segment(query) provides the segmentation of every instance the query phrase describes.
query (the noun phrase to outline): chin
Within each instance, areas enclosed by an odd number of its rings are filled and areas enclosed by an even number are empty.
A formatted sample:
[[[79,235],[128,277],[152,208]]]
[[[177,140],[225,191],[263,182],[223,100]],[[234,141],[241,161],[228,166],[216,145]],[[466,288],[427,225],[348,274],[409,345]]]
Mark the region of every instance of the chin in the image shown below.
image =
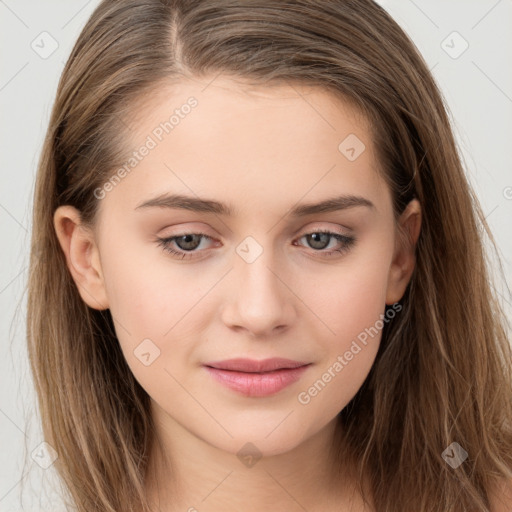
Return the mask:
[[[284,429],[284,422],[279,424],[287,414],[283,414],[278,422],[273,422],[271,427],[268,423],[261,422],[245,428],[237,429],[228,429],[233,437],[226,435],[212,437],[211,432],[203,439],[210,444],[218,448],[241,458],[247,455],[260,458],[274,456],[286,453],[294,449],[307,439],[307,436],[303,433],[298,425],[290,424]]]

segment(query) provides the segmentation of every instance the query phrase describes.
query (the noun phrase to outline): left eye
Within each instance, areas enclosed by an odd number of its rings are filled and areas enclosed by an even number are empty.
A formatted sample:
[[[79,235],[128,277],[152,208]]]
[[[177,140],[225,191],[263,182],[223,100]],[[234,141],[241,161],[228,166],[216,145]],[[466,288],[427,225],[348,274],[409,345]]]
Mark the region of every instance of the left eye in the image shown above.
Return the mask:
[[[335,240],[342,241],[346,241],[348,237],[343,236],[339,234],[321,231],[315,232],[304,235],[300,238],[305,238],[312,248],[320,250],[327,248],[329,241]]]
[[[319,230],[303,235],[297,240],[306,239],[311,248],[315,249],[315,252],[323,254],[321,255],[329,256],[337,252],[342,253],[348,251],[355,242],[355,237],[327,231]],[[214,240],[204,233],[187,233],[181,235],[165,238],[158,238],[158,245],[162,246],[165,251],[182,259],[194,257],[194,255],[201,243],[202,239]],[[340,246],[329,251],[324,251],[333,239],[338,242]],[[173,248],[173,244],[179,249]]]

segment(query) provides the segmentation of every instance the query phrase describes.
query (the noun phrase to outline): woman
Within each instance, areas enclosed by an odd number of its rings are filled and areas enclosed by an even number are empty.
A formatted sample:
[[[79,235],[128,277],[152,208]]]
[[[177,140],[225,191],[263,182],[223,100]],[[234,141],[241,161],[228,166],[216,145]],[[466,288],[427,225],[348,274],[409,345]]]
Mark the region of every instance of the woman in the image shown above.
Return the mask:
[[[198,1],[129,0],[102,2],[86,24],[63,72],[38,172],[34,206],[33,243],[28,311],[28,340],[46,440],[59,454],[55,464],[78,511],[223,510],[507,511],[512,509],[512,417],[511,354],[504,315],[492,294],[481,230],[492,237],[462,168],[440,93],[414,45],[385,11],[372,1]]]

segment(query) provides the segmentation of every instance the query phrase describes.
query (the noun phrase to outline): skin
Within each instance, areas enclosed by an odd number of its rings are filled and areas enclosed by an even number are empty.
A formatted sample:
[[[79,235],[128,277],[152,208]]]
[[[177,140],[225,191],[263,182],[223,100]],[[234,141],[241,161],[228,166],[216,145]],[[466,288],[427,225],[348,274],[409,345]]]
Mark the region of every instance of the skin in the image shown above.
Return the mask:
[[[192,79],[162,89],[141,110],[131,133],[132,148],[140,147],[154,128],[193,95],[199,103],[128,175],[99,201],[99,220],[92,230],[81,224],[79,212],[67,205],[56,210],[53,222],[70,271],[84,301],[92,308],[111,310],[121,348],[134,375],[152,399],[152,411],[162,448],[153,451],[147,493],[161,511],[309,510],[364,510],[348,464],[336,476],[329,455],[338,415],[364,382],[377,354],[381,330],[305,405],[298,401],[299,393],[307,391],[350,346],[360,333],[376,324],[386,308],[402,298],[415,266],[414,250],[422,224],[419,202],[413,199],[398,221],[409,237],[409,244],[400,240],[393,215],[390,191],[377,172],[378,166],[368,124],[350,105],[317,88],[282,86],[251,88],[238,79],[220,77],[201,80]],[[269,397],[244,397],[214,381],[201,364],[235,357],[258,359],[281,357],[312,363],[298,382]],[[234,216],[156,207],[135,209],[140,203],[165,192],[207,198],[232,205]],[[298,203],[314,203],[342,194],[361,196],[372,202],[375,208],[361,206],[294,219],[287,212]],[[201,231],[208,234],[190,259],[181,259],[165,252],[156,239]],[[320,249],[308,235],[321,229],[357,238],[345,252],[324,256],[327,251],[344,246],[331,236]],[[349,134],[356,134],[367,148],[351,162],[337,148]],[[149,339],[161,350],[159,356],[147,367],[133,353],[144,339]],[[235,251],[247,236],[251,236],[264,252],[250,264]],[[250,441],[262,456],[252,468],[242,464],[236,453]],[[163,468],[164,456],[171,462],[172,472]]]

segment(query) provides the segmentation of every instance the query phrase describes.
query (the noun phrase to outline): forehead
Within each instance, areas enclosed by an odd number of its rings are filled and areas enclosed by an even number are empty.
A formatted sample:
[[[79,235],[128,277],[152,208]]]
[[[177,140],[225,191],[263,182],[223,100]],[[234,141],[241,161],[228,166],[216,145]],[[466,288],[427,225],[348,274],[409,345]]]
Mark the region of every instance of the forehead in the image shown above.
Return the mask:
[[[124,198],[134,209],[142,197],[149,197],[166,192],[204,195],[237,206],[237,202],[272,205],[275,200],[295,203],[307,195],[308,202],[336,192],[358,195],[363,193],[375,195],[384,185],[378,175],[370,124],[356,108],[331,92],[321,88],[294,84],[255,86],[230,77],[218,76],[163,85],[152,94],[143,98],[130,122],[131,132],[127,162],[133,152],[146,146],[145,156],[133,161],[126,178],[111,194],[119,196],[122,189]]]
[[[256,85],[242,78],[224,75],[201,78],[189,78],[171,83],[164,83],[157,87],[149,94],[142,95],[132,109],[131,133],[140,139],[147,134],[149,129],[170,118],[174,112],[185,106],[189,98],[193,97],[197,102],[197,108],[192,108],[195,118],[216,118],[220,121],[233,120],[236,116],[251,114],[251,119],[245,119],[246,125],[255,128],[259,122],[273,119],[279,121],[280,128],[286,127],[286,123],[293,123],[288,127],[292,131],[296,131],[303,125],[310,133],[328,130],[336,132],[343,128],[344,120],[347,127],[357,129],[361,132],[371,131],[371,126],[367,119],[351,100],[340,93],[322,87],[290,82],[269,83]],[[272,132],[272,126],[261,126],[260,136]]]

